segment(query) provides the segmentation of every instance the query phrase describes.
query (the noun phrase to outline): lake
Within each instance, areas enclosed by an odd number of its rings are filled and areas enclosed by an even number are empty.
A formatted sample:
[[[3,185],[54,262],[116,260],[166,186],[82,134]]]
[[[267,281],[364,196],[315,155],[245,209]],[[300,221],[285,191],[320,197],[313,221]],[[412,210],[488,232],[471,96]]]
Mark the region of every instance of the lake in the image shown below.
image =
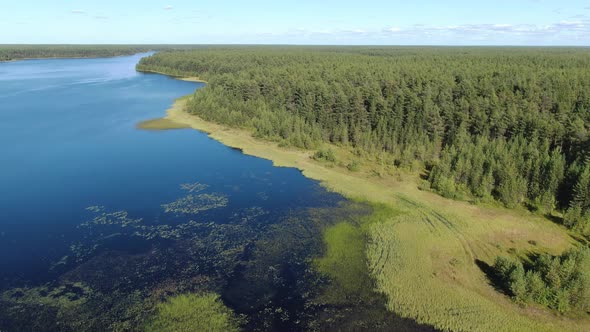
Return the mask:
[[[0,147],[2,151],[0,181],[0,331],[21,331],[133,330],[153,312],[154,303],[176,294],[208,291],[220,294],[225,304],[246,318],[246,328],[254,330],[304,330],[312,326],[322,327],[352,326],[350,322],[326,317],[347,310],[354,313],[357,321],[367,320],[366,327],[372,326],[368,318],[376,312],[385,316],[382,299],[365,307],[371,309],[355,309],[360,302],[341,303],[332,306],[319,300],[329,282],[310,269],[311,261],[323,252],[322,232],[325,228],[340,222],[354,223],[371,211],[368,206],[348,201],[338,194],[327,192],[315,181],[307,179],[297,169],[273,167],[270,161],[248,156],[221,144],[194,130],[143,131],[135,127],[141,121],[162,116],[174,99],[191,93],[204,85],[135,71],[135,65],[144,54],[132,56],[92,59],[27,60],[0,64]],[[416,324],[389,314],[384,326],[420,329]]]

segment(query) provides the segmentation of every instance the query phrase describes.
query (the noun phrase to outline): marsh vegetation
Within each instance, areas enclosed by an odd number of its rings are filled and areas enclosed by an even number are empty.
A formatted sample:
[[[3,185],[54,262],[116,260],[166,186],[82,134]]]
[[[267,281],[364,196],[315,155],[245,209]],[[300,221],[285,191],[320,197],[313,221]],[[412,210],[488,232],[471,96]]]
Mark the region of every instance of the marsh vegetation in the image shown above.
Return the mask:
[[[225,331],[230,332],[239,331],[240,321],[238,317],[228,308],[223,304],[218,295],[210,293],[203,294],[194,294],[180,295],[170,298],[166,302],[158,304],[156,308],[157,314],[145,325],[145,331],[152,332],[203,331]]]
[[[190,200],[190,209],[183,208],[171,214],[167,205],[162,206],[163,215],[171,218],[157,221],[134,217],[126,210],[110,211],[106,206],[96,205],[87,207],[88,220],[80,224],[81,238],[70,244],[71,253],[54,263],[52,270],[59,278],[44,285],[12,288],[2,292],[0,298],[0,327],[45,330],[58,329],[68,331],[117,330],[178,331],[204,328],[212,331],[263,330],[386,329],[396,327],[419,330],[429,330],[412,322],[387,314],[382,297],[374,292],[365,258],[363,234],[356,232],[371,208],[363,203],[342,203],[333,207],[301,209],[285,214],[270,213],[258,205],[231,211],[227,220],[205,221],[216,214],[206,214],[214,209],[226,210],[230,199],[224,197],[223,204],[211,204],[210,199]],[[197,182],[180,184],[181,191],[192,197],[208,197],[209,185]],[[178,199],[185,206],[187,195]]]
[[[158,119],[146,120],[137,124],[138,129],[151,130],[165,130],[182,129],[188,127],[185,125],[176,123],[167,119]]]

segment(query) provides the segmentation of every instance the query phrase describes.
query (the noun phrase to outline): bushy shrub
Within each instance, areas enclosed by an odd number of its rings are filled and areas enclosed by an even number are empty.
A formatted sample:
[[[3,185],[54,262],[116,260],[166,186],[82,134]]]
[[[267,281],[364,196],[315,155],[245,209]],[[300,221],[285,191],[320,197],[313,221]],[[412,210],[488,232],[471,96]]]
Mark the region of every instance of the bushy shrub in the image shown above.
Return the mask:
[[[354,160],[347,164],[347,169],[352,172],[356,172],[360,170],[360,163],[358,161]]]
[[[313,159],[320,161],[335,162],[336,162],[336,158],[332,149],[326,149],[319,150],[313,155]]]

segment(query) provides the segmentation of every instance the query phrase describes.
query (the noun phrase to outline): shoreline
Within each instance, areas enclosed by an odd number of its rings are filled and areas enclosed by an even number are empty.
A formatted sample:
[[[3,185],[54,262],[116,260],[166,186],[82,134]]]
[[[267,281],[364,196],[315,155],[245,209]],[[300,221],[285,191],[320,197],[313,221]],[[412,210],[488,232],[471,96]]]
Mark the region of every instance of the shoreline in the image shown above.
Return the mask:
[[[323,187],[351,199],[363,200],[403,210],[403,217],[385,215],[376,224],[370,224],[368,250],[386,251],[387,258],[383,262],[380,258],[368,261],[379,290],[388,297],[388,309],[403,317],[444,330],[465,329],[503,330],[508,327],[507,322],[539,331],[558,331],[563,330],[582,331],[588,328],[589,319],[575,319],[556,315],[551,311],[533,306],[523,308],[494,289],[483,272],[474,262],[479,261],[492,266],[495,257],[515,249],[520,253],[544,251],[558,255],[573,244],[568,232],[544,218],[522,210],[508,210],[503,208],[473,205],[467,202],[449,200],[435,193],[418,189],[419,175],[400,171],[378,176],[369,168],[359,172],[352,172],[338,165],[327,165],[312,159],[313,151],[282,147],[278,143],[254,138],[249,130],[232,128],[206,121],[183,110],[190,94],[176,100],[163,119],[206,133],[210,137],[229,147],[239,149],[242,153],[271,161],[275,167],[291,167],[299,169],[305,177],[319,181]],[[452,314],[457,310],[470,307],[477,311],[467,323],[464,316]],[[329,145],[340,155],[348,156],[345,148]],[[386,260],[391,256],[401,256],[396,260]],[[399,264],[408,267],[400,271]],[[533,238],[536,244],[529,244]]]
[[[177,76],[169,74],[162,72],[152,70],[140,69],[142,70],[136,69],[136,71],[141,73],[148,74],[157,74],[167,76],[176,79],[189,82],[200,83],[208,83],[208,82],[199,78],[195,76],[193,77],[189,77]]]

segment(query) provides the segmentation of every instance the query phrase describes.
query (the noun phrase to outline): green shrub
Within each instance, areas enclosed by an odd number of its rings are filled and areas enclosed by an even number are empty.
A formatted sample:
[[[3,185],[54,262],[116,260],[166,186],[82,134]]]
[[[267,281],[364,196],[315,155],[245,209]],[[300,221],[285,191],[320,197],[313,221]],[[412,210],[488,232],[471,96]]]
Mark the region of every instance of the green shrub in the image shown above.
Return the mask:
[[[429,182],[425,180],[420,180],[418,184],[418,189],[422,191],[427,191],[431,189],[431,187],[430,182]]]
[[[442,176],[438,178],[436,182],[432,183],[432,188],[433,188],[440,194],[444,197],[449,198],[456,198],[457,194],[455,181],[453,179],[446,177]]]
[[[325,150],[318,150],[312,157],[314,160],[332,162],[336,162],[336,158],[333,151],[329,148]]]
[[[352,172],[356,172],[360,170],[360,163],[358,161],[354,160],[353,160],[346,166],[348,170]]]

